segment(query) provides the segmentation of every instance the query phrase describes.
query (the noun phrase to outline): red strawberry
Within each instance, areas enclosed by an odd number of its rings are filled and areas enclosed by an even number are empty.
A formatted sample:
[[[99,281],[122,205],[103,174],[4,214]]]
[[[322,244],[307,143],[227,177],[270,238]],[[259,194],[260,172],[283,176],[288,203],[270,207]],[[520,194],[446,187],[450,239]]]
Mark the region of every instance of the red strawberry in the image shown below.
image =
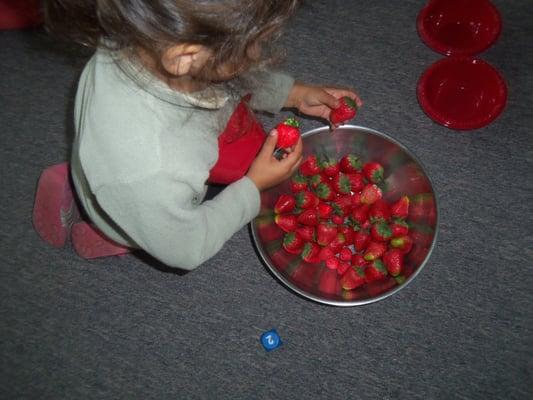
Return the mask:
[[[315,192],[319,199],[325,201],[331,201],[336,197],[336,193],[330,185],[331,184],[324,182],[322,182],[317,185]]]
[[[351,204],[352,208],[356,208],[362,205],[361,200],[361,193],[353,193],[351,196]]]
[[[313,242],[316,240],[316,230],[314,226],[304,226],[306,225],[297,227],[295,231],[301,236],[304,241]]]
[[[382,165],[376,162],[367,162],[363,167],[363,173],[369,182],[374,183],[379,183],[383,180],[384,170]]]
[[[277,148],[287,148],[295,145],[298,141],[300,137],[300,129],[299,131],[300,123],[296,119],[292,118],[287,118],[285,121],[277,125],[276,129],[278,133],[277,144]]]
[[[410,201],[408,196],[404,196],[390,206],[391,215],[394,217],[401,218],[405,218],[408,216],[409,210],[409,205]]]
[[[349,270],[351,266],[349,262],[344,261],[340,261],[338,266],[337,269],[337,273],[342,276],[343,275]]]
[[[362,206],[356,209],[351,212],[351,219],[358,223],[359,226],[362,226],[368,219],[368,214],[370,207],[369,205],[362,205]]]
[[[389,240],[392,236],[392,232],[389,226],[386,222],[378,222],[372,226],[371,231],[372,238],[377,241],[385,242]]]
[[[403,237],[392,238],[390,242],[390,245],[394,248],[400,249],[403,253],[408,253],[411,249],[413,245],[413,243],[412,239],[408,236],[401,236]]]
[[[318,198],[315,194],[308,190],[304,190],[295,194],[296,206],[301,209],[308,209],[317,207],[319,203],[319,199]]]
[[[361,162],[358,157],[353,154],[347,154],[341,158],[339,162],[340,171],[345,172],[343,173],[351,174],[357,172],[361,169]]]
[[[325,183],[329,184],[329,178],[325,175],[323,173],[319,173],[319,174],[314,175],[309,178],[309,184],[312,189],[316,189],[319,184],[321,183]]]
[[[365,269],[365,278],[367,282],[372,282],[383,279],[388,275],[387,270],[383,263],[381,259],[376,259],[369,265]]]
[[[351,260],[352,256],[352,252],[351,251],[348,247],[343,247],[345,248],[342,248],[339,254],[339,258],[343,261],[347,261]]]
[[[332,182],[332,186],[337,193],[342,194],[349,194],[351,191],[351,182],[347,174],[342,173],[338,173],[338,174],[334,176]]]
[[[333,211],[333,207],[330,205],[326,203],[321,202],[318,206],[318,210],[319,216],[321,219],[329,219]]]
[[[299,168],[300,173],[304,176],[312,176],[317,174],[320,173],[320,168],[317,160],[316,155],[312,154],[308,156],[302,161],[302,162]]]
[[[339,99],[339,107],[331,111],[329,119],[335,125],[342,123],[351,119],[355,117],[358,109],[356,102],[350,97],[345,96]]]
[[[336,236],[328,245],[333,251],[336,254],[340,252],[342,248],[346,245],[346,239],[344,235],[342,233],[338,232]]]
[[[353,242],[354,246],[357,251],[361,251],[365,250],[367,246],[370,241],[370,235],[367,231],[363,230],[360,230],[354,233],[354,235]]]
[[[338,197],[331,203],[331,204],[334,209],[334,213],[338,215],[345,216],[349,215],[351,211],[352,207],[352,202],[351,195],[342,195]]]
[[[370,241],[367,246],[364,255],[364,259],[367,261],[373,261],[382,257],[382,255],[386,252],[387,248],[387,244],[383,242],[371,241]]]
[[[389,221],[391,216],[389,206],[384,200],[380,199],[372,204],[369,211],[368,216],[371,223],[375,223],[381,221]]]
[[[322,171],[326,176],[331,177],[335,177],[339,172],[340,168],[338,162],[333,158],[331,158],[327,156],[326,155],[320,164]]]
[[[300,254],[302,250],[304,245],[304,241],[298,233],[294,232],[290,232],[285,234],[283,241],[283,248],[288,252],[292,254]]]
[[[324,222],[320,222],[317,227],[317,243],[322,246],[327,246],[337,235],[337,227],[333,224]]]
[[[313,208],[314,209],[308,209],[304,210],[301,214],[299,214],[297,218],[297,222],[303,225],[312,226],[313,226],[317,225],[319,221],[318,214],[317,210]]]
[[[321,249],[319,245],[315,243],[311,242],[306,242],[304,246],[301,254],[304,261],[311,263],[316,263],[320,262],[319,255]]]
[[[346,174],[350,182],[351,187],[351,191],[355,193],[359,192],[363,189],[365,185],[364,178],[362,173],[355,171],[357,172]]]
[[[341,277],[340,283],[343,289],[348,290],[352,290],[362,285],[366,282],[365,278],[365,274],[361,268],[351,268]]]
[[[290,212],[294,209],[296,205],[296,201],[294,197],[294,196],[286,194],[281,194],[277,200],[274,207],[274,212],[278,214],[286,213]]]
[[[351,265],[354,267],[358,267],[362,268],[366,266],[367,264],[366,260],[365,260],[361,254],[353,254],[352,257],[351,261]]]
[[[330,257],[329,257],[325,260],[325,264],[328,269],[333,270],[337,270],[339,266],[340,262],[339,258],[334,255]]]
[[[345,217],[337,214],[336,214],[331,217],[331,220],[334,224],[339,225],[343,224],[344,222]]]
[[[342,233],[345,237],[347,245],[352,245],[353,243],[354,235],[355,233],[352,227],[347,225],[342,225],[338,227],[338,231]]]
[[[298,173],[291,178],[290,183],[290,188],[293,193],[295,193],[309,189],[308,188],[307,181],[305,177]]]
[[[404,254],[401,250],[397,249],[391,249],[386,252],[383,256],[383,262],[389,274],[393,276],[397,276],[401,273],[403,266],[403,260]]]
[[[367,184],[363,189],[361,195],[361,203],[366,204],[372,204],[378,200],[382,199],[382,192],[380,188],[376,185],[374,184]]]
[[[400,219],[394,219],[392,224],[391,225],[392,236],[394,237],[398,237],[407,235],[409,233],[409,229],[408,225],[404,220]]]
[[[296,230],[297,226],[297,218],[295,215],[291,214],[277,214],[274,218],[275,223],[285,232],[291,232]]]
[[[319,259],[322,261],[326,261],[328,259],[332,257],[335,257],[335,255],[332,250],[328,247],[321,247],[319,255]]]

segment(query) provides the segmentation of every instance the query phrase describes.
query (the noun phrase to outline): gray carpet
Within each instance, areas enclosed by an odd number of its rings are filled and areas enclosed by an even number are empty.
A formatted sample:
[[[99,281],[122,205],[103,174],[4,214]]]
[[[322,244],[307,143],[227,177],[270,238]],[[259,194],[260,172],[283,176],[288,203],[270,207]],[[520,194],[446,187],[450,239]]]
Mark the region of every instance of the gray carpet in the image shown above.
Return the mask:
[[[504,31],[496,45],[480,56],[502,72],[509,86],[509,100],[503,115],[487,128],[461,134],[433,123],[420,109],[415,94],[417,80],[426,67],[441,57],[420,42],[414,23],[423,0],[326,0],[310,2],[297,16],[284,39],[289,51],[286,69],[304,81],[355,86],[366,103],[355,122],[391,135],[408,147],[427,166],[440,200],[441,225],[438,244],[426,267],[411,285],[386,300],[362,307],[336,308],[309,302],[291,293],[270,275],[254,251],[248,228],[241,229],[215,257],[190,274],[179,274],[145,257],[130,256],[87,262],[77,257],[69,246],[58,250],[47,247],[32,230],[30,217],[35,184],[42,169],[67,158],[72,132],[71,112],[75,81],[88,53],[77,48],[64,49],[39,30],[0,32],[0,206],[0,399],[276,399],[344,398],[363,399],[533,399],[532,354],[532,252],[533,152],[532,139],[533,3],[529,0],[495,1],[503,16]],[[285,344],[269,354],[258,344],[261,332],[275,327]],[[317,121],[305,120],[304,130],[320,126]],[[265,118],[265,124],[270,128],[276,119]]]

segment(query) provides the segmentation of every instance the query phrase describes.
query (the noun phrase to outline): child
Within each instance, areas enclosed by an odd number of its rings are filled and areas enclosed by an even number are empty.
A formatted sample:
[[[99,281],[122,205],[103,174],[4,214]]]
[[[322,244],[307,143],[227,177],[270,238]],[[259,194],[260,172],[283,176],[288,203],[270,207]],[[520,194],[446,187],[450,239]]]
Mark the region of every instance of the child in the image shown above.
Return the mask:
[[[298,167],[302,157],[301,139],[280,161],[273,156],[277,139],[275,130],[266,135],[251,109],[277,113],[284,107],[297,109],[304,114],[328,119],[331,109],[336,108],[340,97],[348,96],[362,104],[356,94],[349,90],[305,85],[284,74],[269,72],[265,66],[275,58],[270,50],[283,25],[299,6],[299,0],[250,1],[246,0],[130,0],[74,1],[46,0],[44,7],[48,30],[98,49],[81,74],[75,104],[76,133],[70,167],[73,183],[83,210],[92,224],[81,221],[73,224],[71,233],[74,248],[84,258],[122,254],[133,249],[142,249],[169,266],[190,270],[198,266],[214,255],[230,237],[258,214],[260,203],[259,193],[289,178]],[[68,166],[63,164],[44,171],[39,182],[34,211],[34,225],[43,238],[58,246],[63,245],[77,214],[68,181]],[[204,201],[208,182],[228,185],[211,200]]]

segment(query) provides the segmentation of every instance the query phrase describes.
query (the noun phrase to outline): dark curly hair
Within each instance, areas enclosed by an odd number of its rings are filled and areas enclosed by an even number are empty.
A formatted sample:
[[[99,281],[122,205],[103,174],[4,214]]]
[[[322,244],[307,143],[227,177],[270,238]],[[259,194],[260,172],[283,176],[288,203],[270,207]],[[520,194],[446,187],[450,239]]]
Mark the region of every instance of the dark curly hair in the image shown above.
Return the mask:
[[[242,66],[248,66],[267,62],[275,58],[269,49],[286,21],[296,10],[303,0],[44,0],[45,25],[49,33],[91,47],[105,47],[114,50],[142,49],[152,55],[156,60],[168,48],[178,43],[188,43],[204,45],[213,51],[212,68],[227,63]],[[259,42],[261,49],[261,59],[251,59],[248,49],[253,45],[257,46]]]

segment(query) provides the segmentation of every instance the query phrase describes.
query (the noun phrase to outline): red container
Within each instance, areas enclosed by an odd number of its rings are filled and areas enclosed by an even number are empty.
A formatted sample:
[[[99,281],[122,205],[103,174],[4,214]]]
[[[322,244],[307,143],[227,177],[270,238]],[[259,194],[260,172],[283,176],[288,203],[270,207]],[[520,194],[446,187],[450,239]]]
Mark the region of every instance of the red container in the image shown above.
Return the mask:
[[[434,50],[445,55],[475,55],[489,48],[497,39],[501,31],[502,22],[498,9],[488,0],[430,0],[417,16],[417,28],[420,36],[427,45]]]
[[[459,130],[467,130],[480,128],[487,125],[500,115],[505,106],[507,97],[507,87],[502,77],[491,65],[482,60],[469,57],[456,57],[445,58],[432,64],[424,73],[418,82],[417,93],[419,102],[426,114],[435,121],[447,127]]]

